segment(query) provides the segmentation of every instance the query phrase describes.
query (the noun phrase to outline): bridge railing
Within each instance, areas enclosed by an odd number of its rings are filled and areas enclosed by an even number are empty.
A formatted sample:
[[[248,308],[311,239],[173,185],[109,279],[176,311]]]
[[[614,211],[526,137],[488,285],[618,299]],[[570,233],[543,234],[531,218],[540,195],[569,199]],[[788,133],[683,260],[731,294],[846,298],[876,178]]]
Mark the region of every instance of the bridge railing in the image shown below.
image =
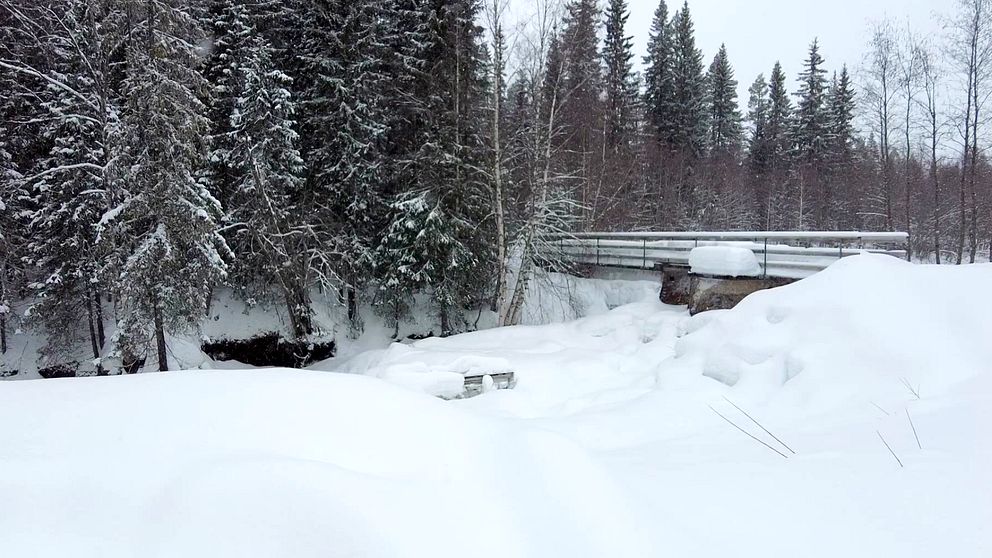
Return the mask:
[[[643,269],[653,269],[659,265],[688,266],[689,253],[697,246],[735,246],[749,248],[756,254],[764,276],[800,278],[816,273],[841,258],[866,252],[885,254],[905,259],[908,234],[899,232],[859,232],[773,231],[735,232],[599,232],[562,234],[548,239],[558,243],[562,258],[576,264]]]

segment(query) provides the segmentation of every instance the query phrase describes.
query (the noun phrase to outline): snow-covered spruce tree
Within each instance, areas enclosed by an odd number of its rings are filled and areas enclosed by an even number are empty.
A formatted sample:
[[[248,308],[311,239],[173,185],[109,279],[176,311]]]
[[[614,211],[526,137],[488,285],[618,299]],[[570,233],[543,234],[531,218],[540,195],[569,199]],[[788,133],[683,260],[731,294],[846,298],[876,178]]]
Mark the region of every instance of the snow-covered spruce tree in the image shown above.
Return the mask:
[[[740,147],[742,134],[741,117],[737,101],[737,81],[734,77],[734,72],[730,64],[725,45],[721,46],[708,70],[709,130],[709,148],[715,154],[735,155]]]
[[[490,270],[494,268],[492,223],[489,219],[491,196],[483,169],[487,158],[485,144],[479,132],[485,128],[486,90],[482,30],[475,22],[479,7],[475,0],[448,0],[421,5],[421,15],[426,24],[421,54],[424,65],[414,85],[417,106],[407,109],[422,119],[412,133],[414,149],[404,158],[405,174],[413,178],[413,187],[399,194],[391,205],[391,220],[386,237],[379,246],[376,259],[387,269],[381,280],[387,285],[398,285],[430,291],[444,336],[462,328],[461,313],[468,306],[486,303],[492,290]],[[395,259],[402,252],[402,262]]]
[[[195,327],[206,309],[209,287],[226,275],[228,247],[216,229],[221,207],[195,175],[203,164],[208,123],[204,115],[206,109],[197,95],[207,86],[198,69],[202,62],[197,45],[202,32],[189,14],[189,3],[183,0],[147,0],[134,6],[124,91],[127,101],[121,108],[122,129],[125,137],[121,168],[125,169],[120,204],[106,214],[101,222],[103,238],[114,247],[103,268],[115,294],[119,320],[114,338],[115,353],[121,357],[125,370],[136,371],[154,340],[159,370],[169,369],[165,333],[183,331]]]
[[[565,130],[566,146],[558,153],[564,166],[572,176],[578,193],[577,200],[583,216],[583,225],[592,228],[600,216],[594,204],[599,201],[598,191],[603,177],[604,116],[602,62],[598,49],[599,39],[600,13],[596,0],[572,0],[567,3],[560,41],[562,60],[562,77],[559,95],[561,125]]]
[[[786,84],[786,78],[780,63],[776,62],[772,70],[769,81],[769,110],[765,136],[767,144],[767,157],[763,167],[760,180],[767,192],[763,195],[764,207],[762,211],[765,227],[771,230],[787,229],[791,228],[789,207],[792,196],[788,188],[789,175],[791,167],[792,131],[794,117],[793,108]]]
[[[671,120],[670,115],[673,100],[672,63],[672,29],[669,21],[668,10],[665,0],[660,0],[652,21],[647,53],[644,59],[645,66],[644,79],[645,86],[644,101],[647,120],[655,134],[656,140],[660,141],[667,140],[671,133],[668,129]]]
[[[851,192],[846,192],[842,190],[855,165],[856,134],[854,127],[854,120],[856,107],[855,94],[847,68],[844,66],[839,76],[834,77],[826,102],[826,109],[828,113],[828,140],[826,170],[829,180],[828,189],[820,202],[819,227],[825,229],[848,228],[858,224],[849,217],[854,213],[849,206]]]
[[[13,302],[22,295],[27,277],[22,259],[27,240],[30,236],[28,229],[31,206],[29,182],[24,177],[45,154],[51,145],[43,136],[40,123],[45,114],[37,101],[39,93],[45,91],[47,69],[43,33],[35,33],[36,28],[47,29],[51,23],[43,7],[10,0],[0,0],[0,354],[6,353],[8,348],[8,332],[16,320],[12,308]]]
[[[232,274],[234,284],[249,290],[256,286],[263,291],[260,295],[265,296],[270,288],[275,287],[284,301],[294,338],[301,339],[314,333],[313,312],[308,290],[312,277],[307,256],[312,240],[303,223],[305,217],[297,205],[303,196],[303,178],[304,164],[297,147],[299,138],[295,128],[295,107],[289,90],[290,78],[274,66],[272,47],[262,35],[254,31],[254,26],[247,22],[242,28],[248,31],[231,55],[239,60],[236,71],[228,85],[234,101],[229,117],[229,130],[226,134],[226,165],[232,179],[229,212],[231,245],[237,255]]]
[[[18,261],[25,234],[23,223],[18,219],[19,209],[19,202],[27,198],[27,193],[23,187],[22,175],[15,168],[12,155],[7,148],[7,138],[10,138],[3,124],[5,113],[0,105],[0,354],[6,353],[8,348],[7,337],[8,322],[11,311],[13,293],[19,274]]]
[[[767,137],[771,104],[769,96],[769,87],[764,74],[759,74],[748,90],[749,96],[746,120],[748,125],[747,138],[748,153],[747,158],[751,171],[757,174],[763,172],[767,164],[770,149]]]
[[[240,92],[239,85],[242,80],[241,67],[248,52],[248,42],[257,35],[249,5],[233,0],[219,0],[210,3],[207,23],[212,36],[210,55],[205,64],[203,73],[209,84],[207,101],[211,130],[209,138],[208,175],[211,192],[227,209],[238,178],[231,160],[233,138],[231,119]]]
[[[395,17],[393,5],[375,0],[357,0],[349,2],[331,2],[316,8],[314,16],[318,24],[310,31],[305,49],[304,68],[308,81],[303,104],[306,116],[305,130],[309,140],[306,158],[310,167],[309,184],[321,195],[320,208],[330,241],[337,254],[335,270],[345,288],[351,333],[356,336],[363,327],[357,304],[359,295],[369,283],[375,248],[386,225],[387,199],[384,185],[387,174],[382,148],[388,131],[389,100],[395,90],[387,61]]]
[[[602,168],[598,193],[593,200],[593,213],[596,217],[595,229],[625,228],[634,224],[635,208],[640,208],[641,200],[639,189],[641,175],[637,157],[640,144],[638,135],[641,112],[638,76],[633,72],[632,61],[634,57],[631,37],[626,35],[626,24],[629,14],[626,0],[611,0],[606,11],[606,36],[602,53],[604,69],[603,136],[604,146],[600,156]]]
[[[673,101],[669,116],[671,128],[668,140],[674,148],[691,158],[701,156],[705,149],[708,127],[706,115],[706,80],[703,70],[703,57],[695,42],[694,27],[687,1],[681,10],[674,16],[672,24],[672,75]]]
[[[42,351],[59,364],[74,355],[81,341],[86,340],[98,373],[104,372],[100,360],[105,343],[102,301],[103,287],[99,278],[100,258],[96,225],[108,206],[111,174],[108,164],[117,130],[113,95],[109,90],[104,69],[108,66],[101,31],[104,15],[98,3],[73,2],[65,13],[54,15],[62,22],[57,28],[66,34],[52,34],[50,41],[59,86],[45,88],[51,99],[43,103],[46,113],[44,134],[53,144],[47,156],[39,160],[32,173],[34,211],[31,218],[31,239],[26,248],[26,261],[30,262],[35,279],[31,284],[35,301],[29,309],[31,321],[46,330],[47,342]]]
[[[814,209],[813,201],[818,193],[829,145],[829,114],[826,109],[827,83],[825,76],[824,61],[819,52],[819,44],[815,39],[809,48],[809,55],[799,76],[800,87],[797,93],[798,101],[792,133],[793,152],[797,173],[797,187],[794,195],[797,201],[795,211],[795,225],[800,230],[804,230],[809,224],[810,214]]]
[[[605,71],[604,82],[606,97],[606,136],[607,148],[615,154],[630,147],[636,132],[635,124],[638,87],[633,71],[632,61],[634,57],[632,38],[626,35],[626,24],[630,14],[625,0],[610,0],[606,13],[606,32],[603,56]]]
[[[748,173],[747,179],[755,198],[758,222],[758,226],[765,230],[770,230],[769,215],[769,201],[772,190],[768,175],[773,152],[773,147],[769,137],[769,122],[771,115],[771,102],[768,83],[763,73],[759,75],[749,88],[748,114],[746,118],[748,125],[746,142],[747,148],[745,167]]]
[[[694,228],[703,226],[701,221],[705,208],[705,193],[700,189],[699,163],[705,152],[708,137],[706,77],[704,73],[702,52],[697,48],[694,33],[694,26],[687,1],[672,20],[672,77],[673,99],[669,116],[670,127],[667,142],[669,146],[668,164],[671,168],[669,180],[673,186],[666,212],[675,214],[675,218],[668,217],[680,228]]]

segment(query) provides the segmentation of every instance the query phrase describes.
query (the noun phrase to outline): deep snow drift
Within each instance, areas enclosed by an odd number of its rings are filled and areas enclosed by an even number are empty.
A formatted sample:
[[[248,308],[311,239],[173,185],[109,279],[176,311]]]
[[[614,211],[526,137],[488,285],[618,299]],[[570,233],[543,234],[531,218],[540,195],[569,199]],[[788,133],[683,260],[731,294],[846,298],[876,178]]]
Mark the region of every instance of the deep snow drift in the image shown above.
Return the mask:
[[[492,330],[376,351],[324,364],[353,374],[275,370],[182,372],[128,377],[0,383],[0,548],[4,556],[363,556],[638,557],[642,556],[975,557],[992,555],[992,396],[992,302],[985,294],[992,281],[992,265],[927,268],[880,256],[857,256],[799,283],[751,296],[735,309],[688,317],[682,308],[666,307],[652,298],[568,323]],[[427,395],[461,372],[516,371],[517,388],[450,403]],[[746,436],[717,412],[767,445]],[[780,441],[745,417],[745,411]]]

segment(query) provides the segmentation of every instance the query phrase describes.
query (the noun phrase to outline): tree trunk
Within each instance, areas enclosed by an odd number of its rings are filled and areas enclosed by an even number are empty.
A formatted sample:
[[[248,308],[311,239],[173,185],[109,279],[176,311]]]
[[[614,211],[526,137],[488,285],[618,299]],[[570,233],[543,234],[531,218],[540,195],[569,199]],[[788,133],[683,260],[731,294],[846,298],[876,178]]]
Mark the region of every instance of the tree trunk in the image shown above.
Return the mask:
[[[160,307],[156,301],[153,312],[153,317],[157,350],[159,371],[168,371],[167,348],[165,339],[164,326]]]
[[[354,325],[357,324],[358,318],[358,313],[357,294],[355,288],[351,286],[347,286],[347,314],[349,322]]]
[[[93,301],[95,309],[95,320],[97,331],[97,335],[99,346],[102,350],[106,344],[102,300],[101,295],[98,289],[94,289],[93,296]]]
[[[292,282],[287,282],[284,292],[289,317],[293,334],[296,339],[303,339],[313,334],[313,324],[308,297],[303,289]]]
[[[101,347],[98,343],[98,338],[95,325],[96,317],[94,310],[94,303],[93,299],[87,291],[84,295],[87,311],[87,321],[92,352],[98,375],[103,375],[103,368],[100,362],[101,356]]]
[[[935,116],[933,114],[931,124],[931,178],[934,195],[933,202],[933,217],[935,264],[941,264],[940,231],[940,190],[938,170],[937,149],[937,133]]]
[[[8,310],[6,309],[7,299],[6,263],[0,263],[0,354],[5,354],[7,351],[7,338],[6,334],[7,326],[7,314]]]

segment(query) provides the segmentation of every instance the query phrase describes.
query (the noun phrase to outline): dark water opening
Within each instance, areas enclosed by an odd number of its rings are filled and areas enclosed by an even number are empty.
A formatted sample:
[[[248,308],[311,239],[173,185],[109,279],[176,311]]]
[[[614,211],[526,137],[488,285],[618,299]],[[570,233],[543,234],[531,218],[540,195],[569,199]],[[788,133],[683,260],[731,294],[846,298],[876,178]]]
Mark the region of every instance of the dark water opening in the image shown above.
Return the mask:
[[[284,339],[278,332],[262,333],[249,339],[225,339],[204,343],[200,349],[213,360],[222,361],[234,360],[249,365],[263,367],[279,367],[302,368],[314,362],[330,358],[335,355],[336,347],[334,341],[324,342],[315,342]]]
[[[39,369],[38,374],[43,378],[49,379],[56,378],[63,378],[76,377],[79,363],[71,363],[59,364]]]

